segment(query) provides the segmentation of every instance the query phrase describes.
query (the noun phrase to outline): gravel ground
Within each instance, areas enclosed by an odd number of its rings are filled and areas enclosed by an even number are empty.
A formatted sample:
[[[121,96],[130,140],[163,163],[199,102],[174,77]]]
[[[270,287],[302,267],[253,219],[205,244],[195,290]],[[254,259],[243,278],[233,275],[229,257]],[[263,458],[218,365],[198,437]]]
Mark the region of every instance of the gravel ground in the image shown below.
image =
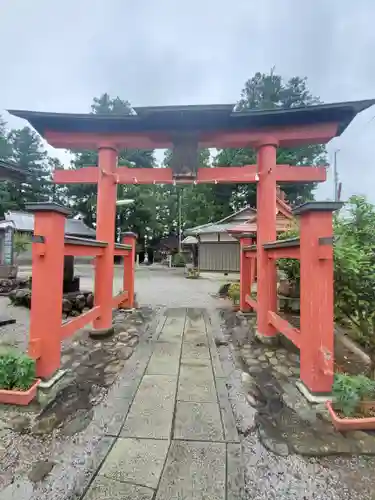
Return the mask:
[[[229,346],[221,346],[219,350],[224,369],[228,376],[228,387],[230,399],[237,420],[239,432],[243,435],[242,444],[244,475],[246,487],[245,499],[262,500],[280,499],[370,500],[375,498],[374,467],[373,459],[362,457],[347,459],[339,457],[332,459],[307,459],[294,455],[279,457],[267,451],[259,442],[254,427],[255,410],[248,405],[245,399],[241,383],[241,370],[233,369],[232,352]],[[129,377],[129,373],[123,373],[106,402],[97,413],[92,425],[80,436],[63,443],[59,442],[51,443],[52,456],[63,458],[53,470],[54,475],[41,490],[34,491],[30,483],[17,479],[5,495],[0,493],[0,500],[39,498],[58,499],[78,499],[84,482],[100,463],[112,443],[109,438],[101,439],[98,431],[108,417],[108,412],[118,404],[116,393]],[[216,279],[188,280],[183,278],[180,270],[169,271],[153,268],[137,270],[136,287],[139,303],[153,306],[182,307],[204,307],[212,311],[224,304],[212,296],[219,288],[219,281],[226,281],[222,275]],[[25,310],[8,307],[8,299],[0,297],[0,312],[8,312],[15,316],[18,323],[1,329],[0,342],[10,342],[24,348],[26,344],[25,327],[28,323],[28,315]],[[92,288],[92,269],[88,266],[77,266],[77,274],[82,275],[82,288]],[[115,293],[121,288],[121,268],[116,268],[114,284]],[[212,313],[212,320],[215,331],[220,331],[220,320],[218,314]],[[128,370],[137,370],[136,359],[133,360],[134,367],[129,365]],[[25,435],[23,447],[27,448],[30,444]]]
[[[228,392],[237,423],[239,432],[243,436],[242,445],[242,455],[244,472],[246,499],[259,500],[287,499],[304,500],[375,500],[374,459],[366,456],[349,458],[334,457],[320,459],[303,457],[296,455],[290,455],[286,457],[280,457],[266,450],[259,441],[255,427],[255,420],[256,410],[247,403],[242,386],[241,375],[242,371],[238,368],[234,368],[236,364],[233,345],[219,347],[220,358],[225,372],[228,377]],[[220,331],[220,320],[218,315],[212,315],[214,331]]]

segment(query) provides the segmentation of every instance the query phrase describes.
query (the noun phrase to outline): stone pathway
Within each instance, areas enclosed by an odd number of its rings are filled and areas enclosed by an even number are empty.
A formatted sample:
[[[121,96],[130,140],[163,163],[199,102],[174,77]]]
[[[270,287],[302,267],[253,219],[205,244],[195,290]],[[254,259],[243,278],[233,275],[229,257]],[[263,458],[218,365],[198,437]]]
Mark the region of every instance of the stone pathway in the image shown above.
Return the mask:
[[[159,329],[154,348],[127,413],[123,414],[122,424],[106,457],[84,496],[84,500],[100,500],[105,498],[129,500],[207,499],[214,500],[237,499],[242,498],[242,482],[240,462],[241,451],[234,418],[229,401],[222,369],[208,319],[204,310],[173,308],[167,310]]]

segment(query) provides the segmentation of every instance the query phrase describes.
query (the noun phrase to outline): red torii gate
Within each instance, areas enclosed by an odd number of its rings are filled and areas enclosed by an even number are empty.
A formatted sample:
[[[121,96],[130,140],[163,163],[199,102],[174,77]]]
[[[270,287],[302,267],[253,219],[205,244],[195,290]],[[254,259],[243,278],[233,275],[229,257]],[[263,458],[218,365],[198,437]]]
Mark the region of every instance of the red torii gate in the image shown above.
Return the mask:
[[[77,170],[55,170],[54,178],[55,183],[97,183],[97,240],[105,244],[97,254],[95,277],[95,313],[87,313],[86,322],[93,320],[95,328],[104,330],[112,327],[112,310],[113,258],[116,252],[115,235],[115,215],[117,184],[186,183],[257,183],[257,246],[252,248],[245,234],[242,239],[241,292],[243,310],[256,309],[258,336],[264,338],[273,338],[279,331],[290,338],[301,350],[301,380],[311,393],[328,393],[331,389],[333,370],[333,291],[332,248],[332,210],[337,209],[337,204],[308,204],[298,209],[296,213],[301,215],[301,240],[281,245],[276,242],[276,184],[295,182],[321,182],[326,180],[326,168],[321,166],[293,166],[276,164],[277,147],[294,147],[306,144],[325,143],[341,133],[358,113],[372,105],[375,101],[369,100],[297,108],[233,112],[234,105],[200,106],[178,106],[135,108],[132,115],[107,115],[51,113],[10,110],[11,114],[25,119],[53,146],[58,148],[98,150],[98,166],[90,166]],[[31,352],[37,359],[38,375],[48,377],[59,368],[55,345],[60,343],[61,334],[57,319],[56,298],[51,294],[47,297],[35,283],[48,279],[47,273],[63,273],[52,264],[39,273],[39,280],[33,278],[33,294],[30,337]],[[281,257],[296,257],[301,259],[301,280],[314,280],[301,297],[301,333],[276,314],[276,259]],[[197,168],[192,154],[199,148],[255,148],[257,152],[257,165],[234,167]],[[147,149],[174,148],[177,158],[172,168],[139,169],[117,166],[117,152],[124,148]],[[57,208],[50,207],[48,219],[43,208],[44,224],[36,222],[35,234],[43,239],[35,241],[34,246],[40,249],[33,254],[33,274],[38,267],[38,258],[63,245],[63,238],[54,246],[47,246],[53,239],[53,221]],[[249,263],[253,254],[257,257],[257,300],[250,298],[251,276]],[[43,311],[54,311],[56,318],[47,327],[39,305],[43,302]],[[64,329],[70,333],[85,323],[85,317],[70,321],[71,326]],[[132,306],[132,300],[125,291],[128,305]],[[51,342],[55,353],[50,363]],[[129,246],[116,251],[126,253]],[[44,235],[37,234],[39,226]],[[61,259],[65,253],[60,249]],[[188,164],[184,165],[184,154]]]

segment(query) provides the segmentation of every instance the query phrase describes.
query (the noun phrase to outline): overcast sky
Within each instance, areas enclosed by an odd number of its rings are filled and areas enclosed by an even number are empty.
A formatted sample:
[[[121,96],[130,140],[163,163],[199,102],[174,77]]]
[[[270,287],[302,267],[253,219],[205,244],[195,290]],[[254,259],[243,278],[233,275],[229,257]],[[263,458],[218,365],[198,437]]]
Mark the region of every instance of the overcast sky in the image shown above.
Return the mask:
[[[0,40],[1,46],[0,111],[10,108],[65,112],[88,112],[93,97],[104,92],[127,99],[134,105],[221,103],[236,102],[245,81],[257,71],[266,72],[275,65],[277,73],[286,77],[307,75],[311,91],[325,102],[375,98],[375,0],[137,0],[0,0]],[[372,148],[375,138],[375,106],[358,117],[342,136],[329,145],[330,159],[334,149],[339,147],[338,162],[344,200],[352,193],[366,194],[375,203],[375,180]],[[320,188],[320,196],[325,199],[333,194],[332,179]],[[14,127],[23,123],[10,118],[4,111],[4,118]]]

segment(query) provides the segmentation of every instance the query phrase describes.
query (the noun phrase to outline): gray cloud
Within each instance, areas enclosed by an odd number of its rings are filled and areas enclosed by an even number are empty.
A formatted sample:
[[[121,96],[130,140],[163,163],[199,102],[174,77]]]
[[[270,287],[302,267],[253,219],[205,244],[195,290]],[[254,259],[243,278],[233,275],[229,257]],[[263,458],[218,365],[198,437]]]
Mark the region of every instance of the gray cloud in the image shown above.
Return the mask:
[[[264,0],[257,2],[249,0],[193,0],[182,2],[171,0],[150,1],[110,0],[88,0],[56,2],[37,0],[31,2],[0,0],[0,40],[2,49],[2,76],[0,82],[0,109],[23,108],[65,112],[88,111],[93,96],[106,91],[130,100],[133,105],[234,102],[238,99],[244,82],[257,71],[267,71],[272,67],[286,77],[297,75],[308,77],[311,90],[326,102],[375,97],[375,34],[373,30],[375,7],[373,0],[360,0],[355,3],[351,0]],[[330,155],[335,148],[340,148],[339,165],[344,198],[355,192],[365,193],[375,202],[375,181],[372,171],[372,144],[375,133],[375,108],[361,115],[342,136],[329,146]],[[321,197],[332,196],[332,182],[320,188]],[[21,124],[6,116],[12,126]]]

